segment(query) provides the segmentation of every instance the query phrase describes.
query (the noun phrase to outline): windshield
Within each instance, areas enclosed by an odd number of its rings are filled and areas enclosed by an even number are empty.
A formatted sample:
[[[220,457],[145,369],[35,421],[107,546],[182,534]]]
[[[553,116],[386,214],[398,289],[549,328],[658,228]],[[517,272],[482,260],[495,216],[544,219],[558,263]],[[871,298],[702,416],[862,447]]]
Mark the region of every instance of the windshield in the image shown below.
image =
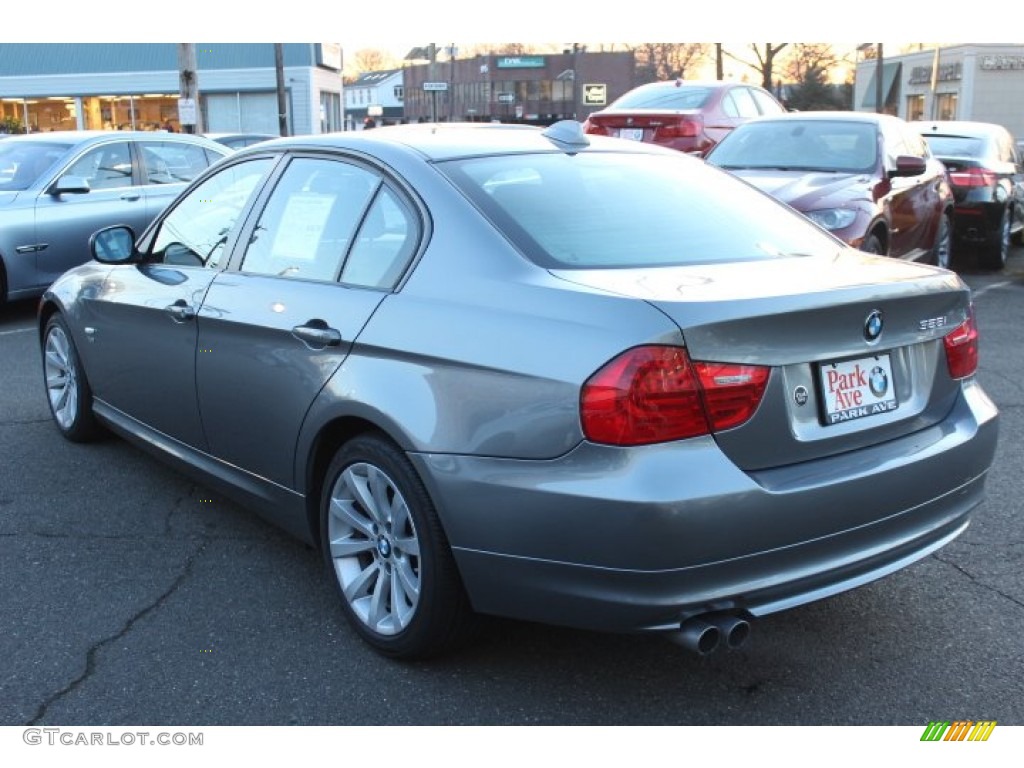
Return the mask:
[[[720,143],[708,156],[708,163],[729,169],[772,169],[850,172],[867,172],[876,167],[878,147],[876,126],[872,123],[853,121],[797,120],[788,119],[748,123],[737,128]]]
[[[711,89],[706,87],[680,86],[676,87],[660,87],[647,89],[641,88],[627,93],[611,104],[608,109],[669,109],[674,110],[697,109],[703,106],[711,94]]]
[[[733,177],[685,155],[597,152],[585,152],[573,155],[559,153],[473,158],[439,164],[441,169],[523,253],[544,268],[574,268],[668,266],[761,259],[802,254],[833,255],[841,244],[795,212]]]
[[[0,191],[18,191],[28,189],[61,158],[66,154],[71,145],[51,142],[37,142],[14,140],[0,141]]]

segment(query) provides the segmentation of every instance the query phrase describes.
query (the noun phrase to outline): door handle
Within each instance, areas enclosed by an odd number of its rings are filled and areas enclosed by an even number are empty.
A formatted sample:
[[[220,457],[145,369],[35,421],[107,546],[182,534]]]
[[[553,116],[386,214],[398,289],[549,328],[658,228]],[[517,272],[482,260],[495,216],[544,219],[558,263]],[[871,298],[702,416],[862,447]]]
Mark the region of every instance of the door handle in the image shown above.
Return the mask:
[[[342,341],[342,336],[339,330],[329,327],[323,320],[310,320],[306,324],[293,327],[291,332],[293,336],[310,346],[320,348],[331,346],[339,346]]]
[[[120,195],[120,200],[131,201],[135,201],[140,199],[142,193],[136,192],[127,192]]]
[[[180,299],[165,309],[176,322],[185,322],[196,318],[196,312],[194,308],[183,300]]]

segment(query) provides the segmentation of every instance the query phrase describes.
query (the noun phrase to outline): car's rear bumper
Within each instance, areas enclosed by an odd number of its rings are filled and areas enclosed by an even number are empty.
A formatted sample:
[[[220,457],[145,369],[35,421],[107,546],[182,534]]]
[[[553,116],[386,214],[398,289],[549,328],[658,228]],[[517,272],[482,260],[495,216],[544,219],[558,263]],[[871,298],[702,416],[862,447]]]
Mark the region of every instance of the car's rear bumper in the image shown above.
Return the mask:
[[[683,618],[710,611],[733,610],[763,615],[853,588],[903,567],[941,547],[966,528],[971,510],[982,500],[986,474],[994,455],[999,424],[995,407],[976,384],[970,383],[945,422],[884,444],[794,466],[744,474],[728,461],[710,438],[636,449],[620,449],[584,444],[566,456],[547,462],[415,454],[414,458],[436,500],[473,606],[481,612],[592,629],[628,631],[677,628]]]

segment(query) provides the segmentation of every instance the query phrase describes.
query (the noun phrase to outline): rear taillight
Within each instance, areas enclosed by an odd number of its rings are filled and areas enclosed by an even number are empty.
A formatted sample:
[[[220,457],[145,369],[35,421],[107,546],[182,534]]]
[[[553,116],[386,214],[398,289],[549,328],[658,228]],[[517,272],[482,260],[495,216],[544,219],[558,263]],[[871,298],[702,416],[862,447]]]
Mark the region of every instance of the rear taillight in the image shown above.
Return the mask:
[[[947,360],[947,364],[950,376],[954,379],[960,379],[971,376],[976,372],[978,364],[978,331],[972,307],[969,311],[967,320],[943,338]]]
[[[583,122],[583,129],[586,134],[599,135],[610,135],[610,131],[606,128],[593,122],[589,118]]]
[[[996,174],[990,171],[979,168],[969,168],[961,170],[949,172],[950,183],[959,187],[983,187],[994,186],[996,182]]]
[[[685,117],[675,122],[660,126],[655,129],[653,141],[666,140],[680,138],[690,138],[700,136],[703,130],[703,121],[697,117]]]
[[[581,392],[581,421],[584,434],[591,441],[616,445],[639,445],[688,438],[738,426],[751,417],[759,405],[770,371],[765,367],[715,363],[691,362],[685,348],[672,346],[643,346],[626,351],[601,368],[584,385]]]

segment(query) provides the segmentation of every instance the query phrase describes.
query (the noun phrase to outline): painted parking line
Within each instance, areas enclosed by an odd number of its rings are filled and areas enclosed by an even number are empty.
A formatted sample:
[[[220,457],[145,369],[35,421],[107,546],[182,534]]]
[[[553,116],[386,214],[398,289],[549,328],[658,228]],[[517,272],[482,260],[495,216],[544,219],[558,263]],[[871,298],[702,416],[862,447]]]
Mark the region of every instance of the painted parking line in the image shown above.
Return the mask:
[[[0,336],[9,335],[19,333],[30,332],[36,329],[33,327],[27,327],[25,328],[21,328],[10,330],[4,331],[0,331]]]
[[[1002,281],[1002,282],[991,284],[972,292],[972,298],[976,299],[988,292],[996,289],[1012,285],[1014,281]]]

